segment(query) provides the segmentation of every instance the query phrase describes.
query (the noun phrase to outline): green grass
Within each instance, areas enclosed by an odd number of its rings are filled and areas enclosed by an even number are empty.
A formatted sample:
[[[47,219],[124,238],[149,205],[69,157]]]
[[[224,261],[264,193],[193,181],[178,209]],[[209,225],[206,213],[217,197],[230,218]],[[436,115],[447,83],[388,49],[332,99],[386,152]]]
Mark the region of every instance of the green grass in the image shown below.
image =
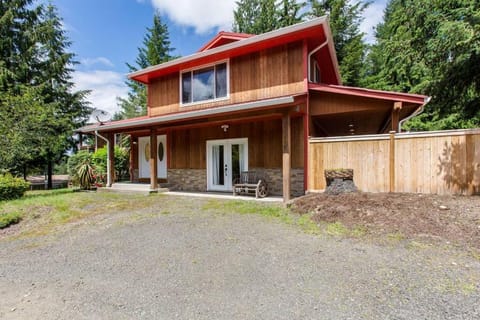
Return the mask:
[[[255,214],[266,217],[278,219],[284,222],[288,223],[292,223],[294,218],[289,213],[288,209],[286,209],[282,206],[277,204],[266,204],[253,201],[224,201],[212,199],[202,206],[202,210],[212,210],[222,214],[232,213],[243,214]]]
[[[45,234],[57,226],[87,217],[106,213],[123,211],[132,209],[139,209],[149,205],[155,200],[151,197],[142,195],[129,195],[109,193],[81,192],[74,192],[70,189],[59,189],[61,190],[41,191],[33,191],[27,192],[23,198],[9,201],[0,202],[0,226],[4,220],[11,224],[21,221],[25,222],[23,229],[23,235]],[[158,199],[158,195],[154,198]]]
[[[317,235],[321,233],[321,231],[318,224],[317,224],[311,219],[311,215],[309,214],[305,214],[301,216],[296,220],[296,224],[305,232],[309,234],[313,234]]]
[[[19,223],[22,217],[21,213],[17,212],[10,212],[8,213],[0,213],[0,229],[5,228],[13,224]]]
[[[201,202],[200,211],[195,204],[178,203],[186,199],[171,197],[159,194],[144,195],[90,192],[74,192],[70,189],[59,189],[61,190],[27,192],[24,198],[10,201],[0,202],[0,217],[7,219],[9,224],[21,221],[22,225],[22,235],[40,235],[49,233],[58,226],[100,214],[113,214],[121,212],[133,212],[121,221],[116,221],[120,224],[141,221],[162,215],[169,215],[177,213],[177,209],[189,214],[208,213],[223,215],[229,214],[256,215],[275,220],[297,227],[307,234],[341,237],[360,237],[366,234],[367,230],[361,226],[351,229],[339,222],[318,224],[312,220],[312,214],[297,215],[279,203],[265,203],[254,201],[226,200],[212,199]],[[152,212],[138,212],[136,210],[149,207],[159,209]]]
[[[333,222],[335,223],[331,223],[327,224],[326,229],[326,233],[333,236],[347,236],[350,234],[350,230],[340,222]]]

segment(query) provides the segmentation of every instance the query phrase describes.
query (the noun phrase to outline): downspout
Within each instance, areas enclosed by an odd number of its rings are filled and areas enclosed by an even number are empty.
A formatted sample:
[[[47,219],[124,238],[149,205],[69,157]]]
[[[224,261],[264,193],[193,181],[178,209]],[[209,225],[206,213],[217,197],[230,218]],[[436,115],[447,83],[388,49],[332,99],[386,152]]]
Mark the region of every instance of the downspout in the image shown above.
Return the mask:
[[[95,134],[98,138],[99,137],[104,140],[107,144],[107,186],[110,187],[112,186],[112,178],[110,174],[110,163],[109,159],[110,155],[110,146],[109,148],[110,140],[103,136],[98,133],[98,130],[95,130]]]
[[[307,56],[307,100],[306,121],[304,121],[304,192],[308,192],[308,153],[309,143],[308,141],[310,132],[309,134],[310,112],[309,113],[310,104],[309,102],[310,100],[309,96],[308,83],[312,81],[311,76],[312,75],[311,68],[311,57],[322,48],[327,45],[329,40],[327,35],[325,41],[311,51]]]
[[[399,133],[403,132],[402,131],[402,127],[403,123],[416,116],[420,114],[424,111],[425,105],[429,103],[431,99],[431,97],[426,97],[423,104],[414,112],[409,116],[399,121]]]

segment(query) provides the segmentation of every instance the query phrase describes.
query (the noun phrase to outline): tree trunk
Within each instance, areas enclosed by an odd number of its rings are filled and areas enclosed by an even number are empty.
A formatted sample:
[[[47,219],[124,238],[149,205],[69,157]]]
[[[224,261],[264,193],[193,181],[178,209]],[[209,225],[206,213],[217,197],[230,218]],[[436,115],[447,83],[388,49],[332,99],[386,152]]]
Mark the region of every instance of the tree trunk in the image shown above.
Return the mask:
[[[53,189],[53,183],[52,179],[53,173],[53,162],[52,160],[48,160],[47,163],[47,189],[49,190]]]

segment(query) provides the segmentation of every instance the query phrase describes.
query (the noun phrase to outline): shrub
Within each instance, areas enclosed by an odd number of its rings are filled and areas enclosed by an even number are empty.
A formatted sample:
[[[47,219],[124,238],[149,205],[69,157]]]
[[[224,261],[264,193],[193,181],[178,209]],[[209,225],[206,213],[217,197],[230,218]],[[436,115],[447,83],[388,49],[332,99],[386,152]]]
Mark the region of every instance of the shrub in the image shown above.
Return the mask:
[[[20,178],[16,178],[9,174],[0,175],[0,201],[21,198],[28,189],[29,189],[30,183]]]
[[[93,174],[96,180],[95,183],[103,184],[106,182],[107,170],[107,147],[98,148],[97,152],[91,153],[86,150],[82,150],[71,156],[68,161],[68,173],[72,178],[72,182],[75,186],[80,184],[78,171],[84,164],[89,163],[93,170]],[[115,176],[118,180],[129,175],[129,153],[128,149],[116,146],[115,147],[114,151],[115,161]]]
[[[128,176],[129,170],[129,153],[128,149],[116,146],[115,146],[114,150],[115,164],[115,177],[118,179]],[[95,168],[95,173],[99,176],[105,177],[107,173],[107,147],[99,148],[95,153],[92,154],[92,163]]]
[[[79,166],[84,163],[88,161],[91,161],[92,153],[91,153],[87,150],[81,150],[76,153],[70,156],[67,162],[67,168],[68,174],[72,177],[74,177]]]
[[[5,228],[13,224],[14,224],[18,223],[21,219],[21,214],[17,212],[10,212],[12,213],[8,213],[4,214],[0,213],[0,229]]]

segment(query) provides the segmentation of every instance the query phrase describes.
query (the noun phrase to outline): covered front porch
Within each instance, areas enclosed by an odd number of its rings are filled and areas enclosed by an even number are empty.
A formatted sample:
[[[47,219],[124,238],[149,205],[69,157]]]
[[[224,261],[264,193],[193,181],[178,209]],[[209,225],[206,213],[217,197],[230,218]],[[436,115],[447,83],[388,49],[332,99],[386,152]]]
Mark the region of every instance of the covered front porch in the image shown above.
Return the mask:
[[[304,194],[306,185],[305,174],[305,156],[306,140],[304,126],[307,122],[306,101],[304,96],[290,97],[265,100],[233,106],[198,110],[156,117],[145,117],[96,125],[93,132],[107,141],[108,154],[107,187],[111,188],[114,183],[114,136],[119,133],[130,136],[130,183],[148,183],[149,192],[157,192],[163,188],[180,192],[223,192],[231,194],[233,184],[242,171],[257,171],[265,176],[269,184],[271,197],[280,196],[287,202],[291,197]]]

